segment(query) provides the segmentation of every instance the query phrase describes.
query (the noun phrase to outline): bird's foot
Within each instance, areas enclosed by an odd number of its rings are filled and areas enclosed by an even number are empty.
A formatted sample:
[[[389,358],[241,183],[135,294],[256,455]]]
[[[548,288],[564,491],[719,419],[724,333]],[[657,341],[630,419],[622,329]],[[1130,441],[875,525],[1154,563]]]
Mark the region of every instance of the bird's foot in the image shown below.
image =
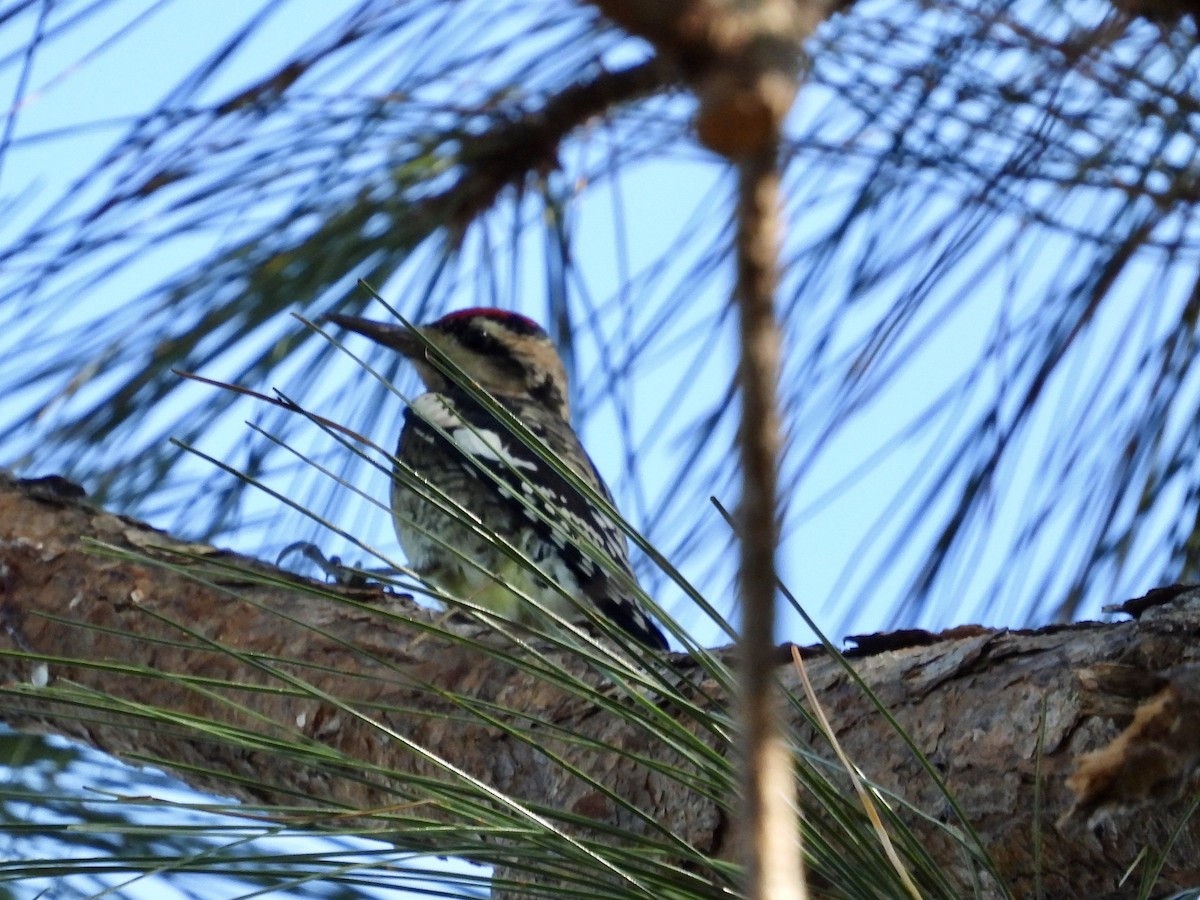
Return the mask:
[[[360,566],[352,566],[343,563],[339,556],[326,557],[319,547],[308,541],[298,541],[287,546],[281,551],[276,560],[276,566],[282,567],[287,558],[298,555],[313,564],[324,573],[328,580],[335,584],[345,587],[365,587],[374,577],[392,575],[394,570],[381,570],[377,572],[364,569]]]

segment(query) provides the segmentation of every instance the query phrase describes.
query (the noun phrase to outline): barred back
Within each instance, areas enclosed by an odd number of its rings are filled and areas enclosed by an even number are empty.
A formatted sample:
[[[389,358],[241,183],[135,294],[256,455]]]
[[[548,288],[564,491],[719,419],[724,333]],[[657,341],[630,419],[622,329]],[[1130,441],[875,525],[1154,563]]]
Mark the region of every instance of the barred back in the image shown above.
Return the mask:
[[[392,497],[397,535],[413,568],[435,586],[521,621],[537,619],[534,607],[461,558],[472,559],[507,583],[570,619],[579,617],[574,605],[546,583],[551,579],[579,603],[586,603],[647,646],[667,650],[665,637],[619,580],[609,575],[580,545],[591,545],[610,559],[613,567],[634,582],[624,534],[610,518],[585,499],[566,479],[525,446],[465,391],[453,388],[442,393],[428,393],[416,398],[407,413],[396,457],[534,563],[543,574],[541,578],[426,497],[402,468],[397,468]],[[545,405],[515,397],[496,398],[582,480],[610,502],[612,497],[568,422]]]

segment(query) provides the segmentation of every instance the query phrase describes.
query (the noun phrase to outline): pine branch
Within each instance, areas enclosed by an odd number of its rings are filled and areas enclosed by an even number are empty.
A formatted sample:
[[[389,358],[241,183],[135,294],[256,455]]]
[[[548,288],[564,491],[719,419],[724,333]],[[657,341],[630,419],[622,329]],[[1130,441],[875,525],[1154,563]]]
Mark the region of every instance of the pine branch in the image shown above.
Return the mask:
[[[63,734],[131,759],[171,765],[188,783],[258,803],[306,804],[343,824],[353,818],[385,830],[405,797],[431,819],[455,818],[429,798],[432,788],[451,789],[469,775],[534,807],[563,811],[585,822],[631,834],[661,826],[708,858],[728,855],[723,806],[667,774],[680,757],[649,732],[567,693],[461,638],[463,631],[430,632],[431,615],[398,596],[330,589],[328,598],[299,592],[294,577],[223,551],[183,544],[138,522],[101,512],[43,485],[0,480],[1,714],[13,727]],[[1165,744],[1178,765],[1151,783],[1140,784],[1118,765],[1156,750],[1141,737],[1126,737],[1127,749],[1092,796],[1074,797],[1064,782],[1081,754],[1107,744],[1143,701],[1173,709],[1175,734],[1196,734],[1200,721],[1188,697],[1196,695],[1200,593],[1163,596],[1138,621],[1014,632],[974,628],[943,636],[908,634],[853,665],[947,781],[1015,895],[1028,893],[1039,865],[1047,896],[1123,897],[1120,878],[1145,847],[1165,848],[1196,760]],[[811,680],[843,748],[904,818],[964,891],[978,867],[940,823],[947,821],[946,797],[838,662],[818,655],[808,663]],[[1200,836],[1200,824],[1188,822],[1157,883],[1160,893],[1186,886]],[[789,723],[798,746],[832,757],[797,705]],[[146,557],[138,563],[88,550],[85,539]],[[1035,820],[1050,823],[1075,806],[1077,812],[1043,833],[1039,856],[1034,849]],[[538,743],[515,742],[497,721],[532,730]],[[448,700],[452,694],[473,698],[493,721]],[[898,796],[929,814],[921,821],[904,812]],[[625,798],[652,819],[635,817],[616,798]],[[498,850],[481,843],[477,855],[495,860]],[[551,751],[578,768],[547,764]],[[326,697],[296,689],[297,678]],[[579,773],[591,775],[606,791],[588,785]],[[441,839],[463,852],[449,830]],[[799,687],[785,669],[785,687]]]

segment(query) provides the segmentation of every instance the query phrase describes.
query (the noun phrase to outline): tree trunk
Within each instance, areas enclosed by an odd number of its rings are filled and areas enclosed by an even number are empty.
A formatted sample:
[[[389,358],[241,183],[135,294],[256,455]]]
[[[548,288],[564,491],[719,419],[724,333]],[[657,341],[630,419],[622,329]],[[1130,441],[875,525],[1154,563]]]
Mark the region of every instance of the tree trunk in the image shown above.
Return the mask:
[[[407,599],[369,588],[329,588],[327,598],[296,591],[294,576],[215,548],[181,543],[143,524],[93,509],[55,480],[22,483],[0,475],[1,717],[16,728],[63,734],[120,756],[160,759],[196,787],[254,801],[295,804],[298,794],[333,811],[387,808],[411,792],[398,777],[363,778],[362,771],[396,771],[448,782],[465,773],[511,795],[635,833],[647,824],[545,754],[557,754],[709,856],[728,852],[719,806],[650,768],[552,735],[533,743],[516,741],[482,718],[472,719],[445,697],[456,692],[511,711],[510,722],[544,722],[673,766],[682,761],[649,734],[478,649],[457,625],[448,636],[428,631],[433,616]],[[854,658],[852,665],[945,779],[1016,896],[1033,895],[1038,878],[1047,897],[1128,897],[1120,879],[1142,851],[1162,849],[1187,804],[1200,747],[1200,591],[1165,593],[1135,621],[1012,631],[972,628],[891,641],[900,647]],[[944,822],[953,819],[937,786],[837,660],[806,651],[808,673],[840,743],[866,776]],[[1169,856],[1157,888],[1166,891],[1200,883],[1200,829],[1189,821]],[[307,738],[343,756],[345,778],[274,752],[272,740]],[[236,747],[186,725],[188,715],[261,735],[261,749]],[[971,876],[958,847],[927,825],[929,847],[965,887]],[[177,725],[148,727],[140,705],[178,712]],[[826,743],[794,712],[791,727],[822,754]],[[103,553],[104,544],[141,554],[141,563]],[[800,695],[797,672],[789,667],[779,670],[786,688]],[[294,688],[297,679],[314,686],[326,700]],[[1080,755],[1101,749],[1072,780]],[[103,716],[95,713],[95,692],[108,698]]]

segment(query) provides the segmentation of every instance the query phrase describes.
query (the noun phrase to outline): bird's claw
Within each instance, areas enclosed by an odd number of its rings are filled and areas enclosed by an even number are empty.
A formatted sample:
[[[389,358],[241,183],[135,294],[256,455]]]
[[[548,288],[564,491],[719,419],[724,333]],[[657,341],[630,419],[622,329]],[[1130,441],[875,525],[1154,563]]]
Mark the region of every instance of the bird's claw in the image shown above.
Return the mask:
[[[290,556],[298,554],[319,568],[331,582],[344,587],[364,587],[368,581],[368,575],[358,568],[345,565],[337,555],[326,557],[317,545],[306,541],[297,541],[284,548],[279,554],[276,560],[276,566],[282,567],[285,560]]]

